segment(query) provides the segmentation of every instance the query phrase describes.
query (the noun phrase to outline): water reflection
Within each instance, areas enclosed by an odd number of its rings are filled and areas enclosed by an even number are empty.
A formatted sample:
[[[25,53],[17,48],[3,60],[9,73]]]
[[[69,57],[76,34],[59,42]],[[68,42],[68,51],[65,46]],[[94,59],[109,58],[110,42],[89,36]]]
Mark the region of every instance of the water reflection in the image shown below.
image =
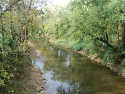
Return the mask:
[[[125,88],[124,90],[125,84],[125,80],[118,76],[117,75],[117,74],[112,72],[106,68],[104,68],[101,66],[95,63],[94,63],[85,57],[79,55],[75,53],[63,50],[48,44],[47,42],[40,41],[36,40],[34,43],[36,44],[36,58],[33,58],[32,60],[33,64],[40,68],[40,69],[44,71],[45,75],[44,73],[45,78],[47,78],[47,84],[48,88],[46,92],[46,94],[125,94]]]

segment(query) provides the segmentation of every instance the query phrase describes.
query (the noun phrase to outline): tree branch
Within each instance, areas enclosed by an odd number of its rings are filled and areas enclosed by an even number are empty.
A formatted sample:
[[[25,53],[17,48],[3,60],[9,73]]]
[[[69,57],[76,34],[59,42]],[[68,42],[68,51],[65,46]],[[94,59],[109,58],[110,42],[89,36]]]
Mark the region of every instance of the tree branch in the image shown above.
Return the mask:
[[[106,44],[109,48],[113,49],[113,51],[117,51],[117,49],[112,45],[107,41],[109,40],[105,40],[101,38],[97,37],[96,37],[93,35],[89,33],[83,32],[84,33],[100,41]]]
[[[4,13],[10,10],[11,10],[12,7],[20,1],[22,0],[15,0],[12,4],[3,11],[0,15],[0,16],[4,15]]]
[[[109,41],[109,37],[107,33],[106,36],[106,40]]]

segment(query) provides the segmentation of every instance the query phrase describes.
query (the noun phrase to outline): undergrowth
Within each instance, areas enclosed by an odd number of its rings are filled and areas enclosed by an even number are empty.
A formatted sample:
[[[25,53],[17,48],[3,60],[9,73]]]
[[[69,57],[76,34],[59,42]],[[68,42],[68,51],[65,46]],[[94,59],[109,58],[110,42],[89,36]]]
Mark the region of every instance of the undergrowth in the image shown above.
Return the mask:
[[[0,94],[18,94],[18,92],[20,88],[21,84],[20,86],[19,79],[21,78],[20,75],[21,74],[23,73],[23,69],[28,59],[29,58],[25,55],[29,53],[29,48],[26,49],[28,50],[22,51],[17,51],[19,50],[13,51],[6,51],[4,54],[4,58],[2,53],[1,55],[0,53],[0,57],[2,57],[5,59],[1,59],[0,62]]]

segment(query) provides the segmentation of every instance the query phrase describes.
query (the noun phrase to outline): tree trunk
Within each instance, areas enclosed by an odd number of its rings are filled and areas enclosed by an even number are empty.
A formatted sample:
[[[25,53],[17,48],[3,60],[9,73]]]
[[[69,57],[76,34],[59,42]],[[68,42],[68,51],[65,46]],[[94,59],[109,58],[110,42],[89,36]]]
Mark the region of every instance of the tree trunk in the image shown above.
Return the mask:
[[[125,54],[120,55],[122,56],[117,57],[116,62],[115,60],[115,65],[120,65],[123,59],[125,59]]]
[[[123,22],[123,28],[122,37],[122,41],[123,47],[125,50],[125,22]]]

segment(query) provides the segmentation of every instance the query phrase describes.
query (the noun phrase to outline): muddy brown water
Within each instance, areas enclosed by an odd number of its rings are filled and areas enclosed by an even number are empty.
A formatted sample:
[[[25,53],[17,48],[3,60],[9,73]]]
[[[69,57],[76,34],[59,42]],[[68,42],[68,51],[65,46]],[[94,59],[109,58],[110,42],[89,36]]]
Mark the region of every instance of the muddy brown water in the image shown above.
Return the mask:
[[[74,52],[63,49],[52,45],[46,41],[41,39],[38,39],[33,41],[34,45],[35,45],[36,55],[32,53],[32,63],[37,67],[41,69],[44,73],[44,75],[42,75],[46,78],[47,82],[46,85],[47,91],[46,89],[46,94],[125,94],[125,79],[119,76],[118,75],[117,73],[113,72],[109,69],[102,66],[92,61],[86,57],[84,56],[82,56]]]

